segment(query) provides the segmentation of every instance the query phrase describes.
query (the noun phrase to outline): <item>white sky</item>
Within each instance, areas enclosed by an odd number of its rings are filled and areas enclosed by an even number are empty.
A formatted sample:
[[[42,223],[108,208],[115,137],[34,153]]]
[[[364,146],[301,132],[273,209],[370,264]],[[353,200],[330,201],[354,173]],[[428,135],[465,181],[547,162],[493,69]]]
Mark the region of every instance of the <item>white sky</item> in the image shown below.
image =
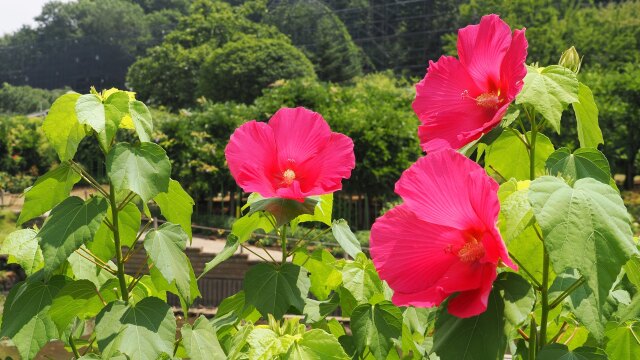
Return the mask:
[[[42,6],[51,0],[0,0],[0,36],[17,30],[25,24],[33,25],[35,23],[33,18],[40,14]],[[72,0],[59,0],[63,2],[68,2]]]

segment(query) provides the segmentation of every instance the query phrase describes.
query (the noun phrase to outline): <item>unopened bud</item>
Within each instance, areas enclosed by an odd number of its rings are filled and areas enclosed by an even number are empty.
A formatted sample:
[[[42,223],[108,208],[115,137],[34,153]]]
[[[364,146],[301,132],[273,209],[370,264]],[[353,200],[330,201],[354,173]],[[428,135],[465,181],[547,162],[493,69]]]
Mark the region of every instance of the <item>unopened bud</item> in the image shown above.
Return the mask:
[[[578,73],[580,69],[582,60],[579,55],[576,49],[572,45],[572,47],[564,51],[561,56],[559,61],[559,65],[569,69],[576,73]]]

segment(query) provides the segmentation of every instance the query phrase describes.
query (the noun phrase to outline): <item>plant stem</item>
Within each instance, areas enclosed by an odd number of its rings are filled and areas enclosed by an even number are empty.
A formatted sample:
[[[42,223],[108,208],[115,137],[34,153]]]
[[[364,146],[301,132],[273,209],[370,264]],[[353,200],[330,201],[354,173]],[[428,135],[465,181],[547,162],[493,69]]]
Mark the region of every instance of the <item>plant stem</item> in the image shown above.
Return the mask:
[[[99,183],[78,164],[72,160],[69,160],[72,169],[75,171],[87,182],[95,189],[99,192],[106,198],[110,197],[109,196]]]
[[[537,346],[537,328],[534,316],[531,316],[530,326],[529,343],[529,359],[533,359],[532,360],[536,358]]]
[[[286,229],[286,225],[283,225],[280,232],[281,234],[282,257],[282,263],[283,265],[286,261],[287,255],[287,244]]]
[[[544,249],[543,258],[543,275],[541,293],[542,308],[541,315],[541,324],[539,338],[540,348],[546,344],[546,336],[548,316],[550,310],[548,293],[549,271],[549,257],[548,252]]]
[[[69,339],[69,344],[73,352],[75,359],[79,359],[81,356],[78,350],[77,349],[73,339],[73,337],[74,336],[70,335],[68,341]]]
[[[109,196],[112,213],[113,230],[115,247],[116,254],[117,276],[118,277],[121,290],[122,299],[128,304],[129,295],[125,277],[124,266],[119,230],[118,213],[118,205],[115,198],[115,190],[112,183],[110,185],[110,192]]]
[[[563,300],[579,287],[587,280],[583,277],[579,279],[568,288],[560,295],[550,304],[550,308],[553,309],[559,305],[560,305]]]
[[[537,289],[540,290],[542,286],[537,280],[521,263],[514,255],[509,252],[509,257],[518,265],[519,269],[523,271],[526,275],[527,274],[530,279],[534,284]]]

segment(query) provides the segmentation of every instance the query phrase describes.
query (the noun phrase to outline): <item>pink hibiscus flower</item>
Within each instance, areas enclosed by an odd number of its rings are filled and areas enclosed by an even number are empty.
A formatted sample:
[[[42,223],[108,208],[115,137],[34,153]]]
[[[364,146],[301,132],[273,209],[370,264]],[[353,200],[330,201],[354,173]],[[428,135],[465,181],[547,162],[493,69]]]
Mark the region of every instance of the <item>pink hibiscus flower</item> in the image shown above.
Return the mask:
[[[420,159],[403,173],[395,188],[395,192],[403,198],[404,204],[397,206],[375,221],[371,231],[371,256],[382,280],[386,280],[394,292],[392,300],[398,306],[434,307],[453,294],[458,294],[449,303],[448,309],[451,314],[460,317],[468,317],[478,315],[486,310],[488,297],[497,274],[497,266],[501,262],[517,270],[509,258],[505,245],[497,229],[496,224],[500,208],[497,196],[498,185],[479,165],[453,150],[447,149],[427,155]]]
[[[479,25],[471,25],[459,30],[457,47],[459,59],[444,55],[436,62],[430,61],[426,76],[416,86],[417,95],[413,103],[413,108],[422,124],[418,131],[423,149],[428,152],[444,148],[460,148],[497,126],[505,114],[509,105],[521,90],[526,72],[527,43],[524,30],[515,30],[512,37],[510,27],[496,15],[483,16]]]
[[[329,126],[320,114],[301,107],[296,108],[282,108],[275,113],[268,123],[250,121],[242,125],[233,133],[225,150],[225,154],[230,171],[239,186],[246,192],[256,192],[265,197],[275,197],[301,200],[308,196],[327,194],[341,189],[341,180],[349,178],[355,165],[355,158],[352,139],[342,134],[331,132]]]

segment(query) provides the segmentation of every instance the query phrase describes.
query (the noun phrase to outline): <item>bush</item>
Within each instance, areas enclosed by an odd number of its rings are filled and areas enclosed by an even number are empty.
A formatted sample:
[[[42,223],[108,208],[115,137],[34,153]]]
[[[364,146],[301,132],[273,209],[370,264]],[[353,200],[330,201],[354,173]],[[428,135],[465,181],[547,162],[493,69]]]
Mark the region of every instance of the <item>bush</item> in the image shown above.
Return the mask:
[[[21,175],[33,176],[37,176],[46,172],[55,160],[55,155],[53,151],[46,141],[40,127],[42,120],[41,118],[29,118],[22,116],[11,117],[7,116],[0,116],[0,172],[5,172],[15,180],[24,177]],[[22,191],[22,185],[15,187],[18,191]],[[20,182],[11,181],[11,183],[22,183]]]
[[[225,101],[234,100],[247,103],[252,101],[261,94],[263,88],[271,84],[277,80],[310,77],[315,77],[313,66],[303,53],[287,42],[276,39],[259,39],[248,36],[237,41],[231,42],[213,52],[202,68],[198,84],[198,89],[200,94],[215,101]]]
[[[64,89],[52,90],[39,89],[28,86],[13,86],[7,83],[3,83],[0,89],[0,114],[20,114],[24,115],[35,112],[47,110],[56,98],[63,94],[69,90]]]

